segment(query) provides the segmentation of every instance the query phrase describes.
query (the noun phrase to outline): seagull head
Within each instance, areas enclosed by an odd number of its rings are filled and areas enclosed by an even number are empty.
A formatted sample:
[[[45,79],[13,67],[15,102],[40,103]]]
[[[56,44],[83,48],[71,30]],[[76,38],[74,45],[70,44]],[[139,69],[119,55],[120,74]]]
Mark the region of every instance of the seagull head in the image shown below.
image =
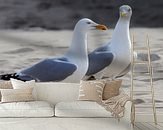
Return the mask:
[[[122,18],[129,19],[130,18],[132,14],[132,10],[130,6],[126,5],[122,5],[119,9],[120,17]]]
[[[84,19],[79,20],[76,25],[75,28],[79,28],[77,29],[84,32],[86,32],[90,30],[107,30],[108,28],[104,25],[96,23],[93,21],[87,18],[82,18]]]

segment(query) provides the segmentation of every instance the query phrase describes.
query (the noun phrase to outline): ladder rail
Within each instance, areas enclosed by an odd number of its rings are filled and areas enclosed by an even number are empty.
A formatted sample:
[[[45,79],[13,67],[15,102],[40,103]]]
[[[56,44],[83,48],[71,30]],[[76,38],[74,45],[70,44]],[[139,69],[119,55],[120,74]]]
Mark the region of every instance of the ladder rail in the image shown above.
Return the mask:
[[[153,106],[152,104],[153,108],[154,120],[155,124],[157,124],[156,108],[155,105],[156,107],[155,103],[154,94],[155,96],[154,92],[153,79],[153,68],[151,62],[151,52],[149,42],[149,37],[147,34],[147,40],[146,41],[148,49],[148,59],[149,65],[150,79],[151,90],[152,98],[152,102]]]
[[[134,72],[134,34],[132,37],[132,43],[131,47],[132,45],[131,52],[131,87],[130,96],[133,102],[133,98],[134,84],[133,80],[134,76],[133,78],[134,74],[133,76]]]
[[[135,124],[135,107],[133,94],[134,95],[133,93],[134,89],[134,83],[133,78],[134,74],[133,76],[134,72],[134,64],[133,66],[134,60],[134,34],[132,37],[132,41],[131,44],[132,42],[131,49],[131,79],[130,77],[131,81],[131,85],[130,96],[132,101],[131,116],[131,120],[133,127]]]

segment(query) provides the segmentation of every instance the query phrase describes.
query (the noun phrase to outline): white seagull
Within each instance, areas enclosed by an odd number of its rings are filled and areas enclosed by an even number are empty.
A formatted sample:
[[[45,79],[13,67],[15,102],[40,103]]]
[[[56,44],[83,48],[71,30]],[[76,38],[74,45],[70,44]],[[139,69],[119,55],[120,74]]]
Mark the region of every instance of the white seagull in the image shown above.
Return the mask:
[[[131,54],[131,42],[130,38],[129,29],[130,19],[132,15],[132,11],[131,7],[127,5],[124,5],[119,8],[119,10],[120,16],[113,33],[113,35],[110,42],[109,42],[101,47],[98,48],[92,52],[88,54],[89,60],[89,67],[85,78],[87,78],[91,76],[93,76],[97,79],[100,79],[104,77],[108,77],[112,79],[125,75],[130,70],[131,60],[130,56]]]
[[[36,64],[20,71],[20,72],[13,74],[1,75],[1,79],[5,80],[9,80],[10,78],[14,78],[19,79],[25,81],[34,79],[34,80],[42,82],[52,81],[71,82],[78,82],[83,78],[86,73],[88,69],[88,62],[87,43],[87,32],[90,30],[95,30],[93,29],[102,30],[107,30],[106,26],[98,24],[89,19],[86,18],[79,20],[75,27],[73,34],[71,45],[68,50],[66,54],[61,57],[48,58],[43,60]]]

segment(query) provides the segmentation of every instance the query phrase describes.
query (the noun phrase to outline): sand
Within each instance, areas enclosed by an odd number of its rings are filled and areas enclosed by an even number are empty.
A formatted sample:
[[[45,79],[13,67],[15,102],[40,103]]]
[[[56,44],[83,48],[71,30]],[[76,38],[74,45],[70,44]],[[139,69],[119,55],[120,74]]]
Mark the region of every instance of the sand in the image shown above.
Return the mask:
[[[38,28],[34,29],[28,30],[1,30],[0,33],[0,74],[16,72],[35,63],[44,58],[49,57],[58,56],[64,53],[67,49],[71,41],[72,31],[65,30],[59,31],[49,31]],[[138,47],[145,45],[146,35],[148,34],[150,39],[150,43],[152,55],[154,74],[153,78],[154,82],[156,104],[158,113],[163,113],[163,90],[162,86],[163,80],[163,48],[162,44],[163,40],[162,36],[163,32],[163,28],[131,28],[131,35],[133,35],[134,33],[136,44],[134,44]],[[136,103],[139,108],[137,111],[140,112],[146,112],[150,113],[152,109],[150,105],[151,103],[151,98],[147,92],[147,90],[150,90],[149,83],[149,79],[147,75],[143,76],[142,72],[138,77],[135,77],[135,90],[139,90],[143,92],[135,94]],[[89,49],[90,51],[108,41],[111,37],[112,29],[104,32],[96,31],[89,33]],[[129,92],[130,88],[130,73],[123,77],[123,87],[125,91]],[[145,66],[140,65],[136,67],[136,71],[144,72],[147,70]],[[147,60],[147,55],[143,52],[138,52],[139,56],[141,60]],[[143,107],[147,107],[147,109]]]

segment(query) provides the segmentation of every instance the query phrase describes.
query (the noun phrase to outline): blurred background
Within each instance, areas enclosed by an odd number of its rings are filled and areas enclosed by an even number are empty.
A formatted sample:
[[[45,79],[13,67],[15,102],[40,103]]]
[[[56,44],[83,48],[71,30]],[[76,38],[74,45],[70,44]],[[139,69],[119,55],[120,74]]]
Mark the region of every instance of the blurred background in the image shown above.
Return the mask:
[[[133,9],[133,15],[131,23],[131,27],[163,27],[163,0],[0,0],[0,29],[22,29],[27,28],[25,29],[36,27],[47,29],[55,30],[66,29],[72,29],[77,21],[82,18],[86,17],[96,21],[97,22],[105,24],[110,27],[114,27],[118,18],[118,9],[121,5],[126,4],[130,5]]]

